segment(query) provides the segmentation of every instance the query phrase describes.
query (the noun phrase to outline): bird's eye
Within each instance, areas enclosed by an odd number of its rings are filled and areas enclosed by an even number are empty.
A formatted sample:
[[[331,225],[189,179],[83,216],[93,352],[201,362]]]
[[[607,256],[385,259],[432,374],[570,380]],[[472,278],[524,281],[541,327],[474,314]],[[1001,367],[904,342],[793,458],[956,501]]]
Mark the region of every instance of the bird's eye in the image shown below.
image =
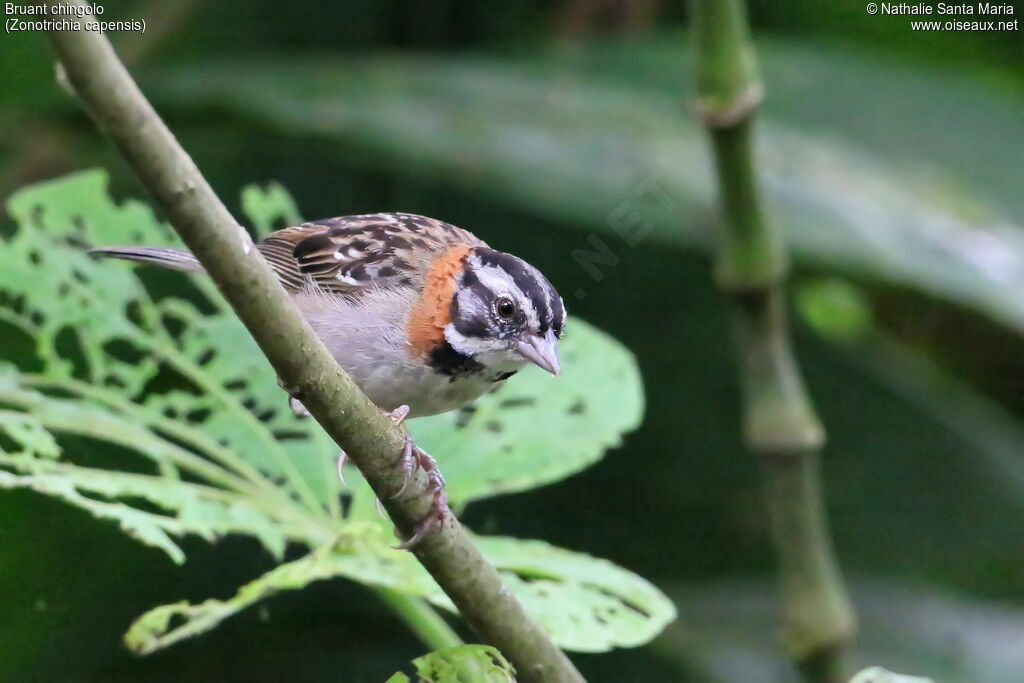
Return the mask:
[[[512,300],[506,297],[499,298],[495,305],[495,310],[500,318],[507,320],[512,318],[516,312],[516,307]]]

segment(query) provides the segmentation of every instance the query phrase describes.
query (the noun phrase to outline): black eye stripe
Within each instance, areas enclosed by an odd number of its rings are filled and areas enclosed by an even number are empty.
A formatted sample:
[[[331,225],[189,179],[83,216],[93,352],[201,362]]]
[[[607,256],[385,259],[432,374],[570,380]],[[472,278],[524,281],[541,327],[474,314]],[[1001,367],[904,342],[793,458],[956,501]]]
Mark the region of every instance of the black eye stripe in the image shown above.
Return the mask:
[[[557,337],[561,337],[566,313],[561,297],[551,288],[553,309],[552,322],[552,327]]]
[[[452,319],[458,332],[467,337],[485,337],[494,334],[488,319],[469,315],[463,316],[459,306],[459,296],[455,296],[452,303]],[[493,298],[493,294],[471,271],[467,270],[462,279],[463,289],[468,289],[470,293],[480,301],[485,310],[489,306],[488,302]]]
[[[560,321],[560,316],[556,317],[551,305],[560,306],[559,298],[552,285],[536,270],[517,257],[489,249],[478,249],[477,254],[482,264],[496,267],[504,270],[533,305],[537,313],[540,326],[540,333],[546,333],[549,328]]]
[[[479,279],[473,271],[467,266],[463,273],[462,280],[461,284],[465,287],[472,287],[480,283]]]

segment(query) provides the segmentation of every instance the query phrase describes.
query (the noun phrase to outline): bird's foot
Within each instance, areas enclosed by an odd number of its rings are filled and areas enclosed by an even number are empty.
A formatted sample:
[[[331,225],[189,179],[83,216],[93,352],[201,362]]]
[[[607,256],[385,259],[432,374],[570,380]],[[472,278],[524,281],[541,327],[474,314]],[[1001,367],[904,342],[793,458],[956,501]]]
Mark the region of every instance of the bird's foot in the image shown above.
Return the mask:
[[[443,525],[445,516],[450,513],[445,490],[445,481],[433,457],[417,446],[407,435],[401,465],[404,477],[402,486],[395,497],[401,496],[407,489],[417,469],[422,470],[428,477],[428,489],[432,497],[432,503],[429,511],[416,525],[412,536],[398,545],[396,549],[409,550],[417,545],[437,526]]]
[[[409,406],[404,404],[391,411],[382,410],[387,416],[391,418],[396,426],[401,425],[409,414],[411,410]]]
[[[427,474],[429,489],[433,498],[431,507],[426,516],[416,524],[413,535],[395,548],[406,550],[413,548],[438,525],[442,525],[446,514],[450,512],[445,491],[445,482],[435,460],[422,449],[415,445],[411,437],[406,434],[400,466],[403,474],[403,485],[393,497],[397,498],[405,493],[412,481],[417,468]],[[382,411],[392,419],[396,426],[402,424],[410,412],[409,406],[403,405],[392,411]],[[339,478],[344,485],[343,466],[347,458],[345,451],[340,451],[337,468]],[[388,518],[379,499],[375,499],[376,508],[382,518]],[[297,399],[291,398],[301,406]]]

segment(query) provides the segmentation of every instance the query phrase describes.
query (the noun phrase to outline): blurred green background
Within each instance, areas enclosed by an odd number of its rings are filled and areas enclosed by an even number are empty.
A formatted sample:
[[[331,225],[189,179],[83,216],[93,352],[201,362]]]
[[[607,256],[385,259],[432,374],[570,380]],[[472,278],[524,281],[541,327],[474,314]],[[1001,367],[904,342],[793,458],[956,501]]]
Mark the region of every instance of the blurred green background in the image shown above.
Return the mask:
[[[642,427],[592,469],[557,485],[470,506],[464,521],[482,531],[536,537],[610,559],[652,580],[677,601],[681,617],[657,642],[638,650],[574,657],[589,681],[785,681],[793,678],[777,646],[773,567],[755,461],[741,448],[727,309],[712,287],[706,248],[714,224],[713,179],[701,132],[688,112],[690,58],[683,3],[639,0],[336,2],[163,3],[104,2],[105,19],[146,17],[147,32],[111,37],[168,124],[233,210],[242,185],[278,180],[291,190],[306,217],[398,210],[442,217],[539,266],[561,290],[571,311],[613,334],[637,354],[648,391],[648,412]],[[786,230],[796,257],[796,345],[813,395],[829,431],[824,471],[835,546],[864,621],[856,661],[950,681],[1019,681],[1024,670],[1024,157],[1024,43],[1020,31],[912,33],[907,17],[869,16],[858,2],[761,2],[750,7],[767,88],[758,158],[772,215]],[[226,594],[273,565],[254,541],[186,542],[190,561],[181,569],[106,525],[39,495],[3,492],[0,503],[0,681],[247,680],[378,681],[424,649],[367,591],[343,581],[325,582],[244,613],[208,635],[142,660],[122,650],[121,635],[134,617],[158,603]],[[6,34],[0,41],[0,197],[27,183],[95,165],[109,169],[118,196],[145,196],[126,166],[56,83],[49,48],[38,34]],[[596,238],[611,246],[619,261],[597,280],[572,257]],[[621,211],[635,211],[653,230],[631,248],[609,228]],[[671,211],[637,190],[651,179],[673,199]],[[22,350],[0,343],[0,358],[15,359]]]

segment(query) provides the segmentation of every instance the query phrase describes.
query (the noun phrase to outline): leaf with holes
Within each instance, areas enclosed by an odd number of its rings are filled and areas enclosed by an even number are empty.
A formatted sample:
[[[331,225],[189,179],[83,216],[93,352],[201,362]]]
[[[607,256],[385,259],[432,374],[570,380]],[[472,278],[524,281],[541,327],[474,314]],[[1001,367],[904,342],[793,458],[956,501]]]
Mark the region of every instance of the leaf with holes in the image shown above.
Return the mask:
[[[538,541],[499,537],[477,537],[480,549],[489,562],[500,569],[507,586],[515,593],[529,613],[549,632],[562,648],[582,652],[601,652],[617,647],[635,647],[651,640],[676,618],[676,611],[673,603],[648,581],[608,561],[569,551]]]
[[[461,503],[498,494],[525,490],[557,481],[589,466],[621,441],[621,435],[635,429],[643,416],[644,402],[643,389],[635,359],[630,352],[615,340],[578,318],[569,318],[560,351],[564,371],[558,379],[534,366],[526,369],[494,391],[482,397],[465,410],[410,421],[410,431],[428,452],[437,453],[447,481],[450,500]]]
[[[180,563],[186,560],[178,539],[189,533],[211,541],[228,534],[250,534],[279,560],[290,543],[311,549],[308,557],[282,565],[240,589],[232,599],[160,606],[139,619],[126,637],[134,650],[149,652],[213,628],[225,618],[275,592],[300,588],[312,581],[338,576],[423,597],[450,609],[452,604],[410,554],[393,551],[392,527],[373,513],[373,494],[364,484],[343,491],[335,471],[337,448],[314,421],[294,418],[268,364],[207,278],[180,278],[191,284],[181,297],[154,298],[130,265],[89,258],[87,246],[133,243],[174,245],[173,235],[139,202],[114,203],[106,195],[106,175],[93,170],[28,188],[13,196],[7,205],[18,226],[0,251],[0,327],[30,340],[36,357],[22,367],[0,364],[0,488],[29,488],[72,504],[99,518],[116,522],[123,531]],[[639,422],[643,396],[635,364],[628,351],[581,321],[572,320],[564,354],[565,380],[527,373],[481,401],[475,411],[419,421],[413,429],[438,454],[450,476],[452,496],[461,502],[553,481],[585,467]],[[651,638],[666,616],[645,581],[609,564],[538,544],[509,550],[510,539],[481,539],[511,586],[565,646],[592,651]],[[299,218],[284,188],[247,189],[245,203],[262,229]],[[545,564],[556,556],[577,574],[558,574]],[[98,460],[98,443],[110,451]],[[353,499],[344,515],[342,497]]]
[[[675,607],[667,597],[645,579],[608,561],[555,547],[541,541],[505,537],[475,536],[477,545],[488,562],[498,569],[505,583],[516,595],[530,614],[552,637],[561,648],[581,652],[602,652],[618,647],[633,647],[644,644],[660,633],[676,616]],[[409,570],[412,558],[398,558],[395,562],[389,557],[386,562],[361,565],[358,570],[382,584],[414,585],[402,578]],[[454,611],[452,603],[435,585],[419,584],[420,590],[413,593],[426,598],[439,607]]]
[[[515,683],[515,669],[495,647],[484,645],[468,644],[433,652],[413,660],[418,683]],[[397,673],[388,679],[387,683],[406,683],[412,679],[403,673]]]
[[[335,552],[330,545],[321,550],[307,555],[299,559],[279,566],[255,580],[241,587],[235,596],[225,601],[210,599],[195,605],[183,602],[164,605],[148,611],[132,624],[125,636],[125,644],[135,653],[146,654],[213,629],[226,618],[260,601],[280,592],[300,589],[315,581],[352,574],[346,571],[346,560],[352,553]]]
[[[35,186],[13,196],[7,208],[20,227],[7,242],[4,257],[14,267],[0,269],[0,289],[15,302],[2,318],[32,337],[45,370],[31,382],[82,395],[82,401],[103,405],[129,405],[141,424],[173,438],[185,438],[238,477],[268,491],[268,495],[296,500],[312,512],[327,508],[340,518],[338,481],[332,474],[335,449],[315,424],[294,419],[270,369],[250,337],[204,278],[195,279],[205,298],[219,310],[203,316],[192,301],[170,298],[154,302],[128,265],[94,260],[84,253],[82,246],[131,242],[151,244],[173,244],[168,229],[157,222],[150,211],[134,201],[116,207],[105,194],[106,175],[93,171]],[[78,357],[65,358],[55,352],[59,335],[71,335],[78,344]],[[280,435],[287,434],[308,445],[301,457],[293,457]],[[169,376],[172,387],[162,392],[145,391],[150,383]]]
[[[674,606],[656,587],[637,575],[601,559],[551,546],[545,542],[502,537],[476,536],[476,543],[487,560],[499,571],[505,584],[560,647],[579,652],[603,652],[618,647],[633,647],[644,644],[660,633],[677,616]],[[437,606],[455,613],[455,606],[409,553],[396,553],[387,546],[394,538],[385,526],[366,521],[359,534],[351,533],[343,544],[322,549],[306,557],[275,569],[239,590],[236,596],[226,601],[209,600],[199,604],[177,603],[156,608],[138,619],[126,637],[132,648],[144,653],[207,630],[225,618],[276,592],[300,588],[311,581],[340,577],[396,590],[426,599]]]

